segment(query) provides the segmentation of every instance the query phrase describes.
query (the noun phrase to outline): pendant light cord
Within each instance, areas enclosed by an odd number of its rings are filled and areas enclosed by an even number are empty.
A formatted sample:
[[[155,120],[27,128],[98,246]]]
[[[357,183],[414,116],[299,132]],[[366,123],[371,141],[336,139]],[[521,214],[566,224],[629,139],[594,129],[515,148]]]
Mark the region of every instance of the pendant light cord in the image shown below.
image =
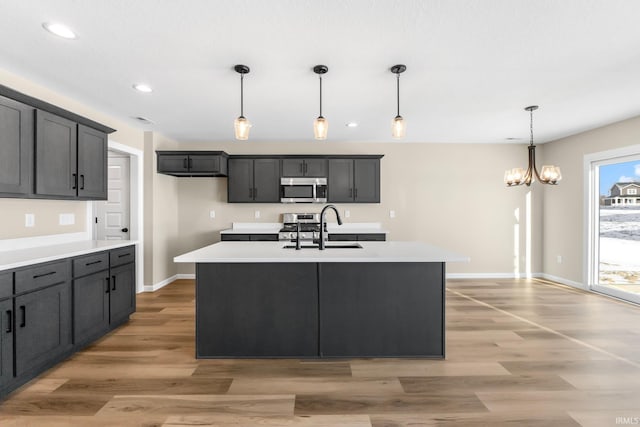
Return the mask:
[[[398,72],[397,77],[397,116],[400,116],[399,109],[400,98],[399,97],[399,81],[400,75]]]
[[[319,78],[320,98],[319,107],[320,105],[320,112],[319,117],[322,117],[322,76],[320,73]]]
[[[241,74],[241,117],[244,117],[243,110],[243,84],[244,74]]]

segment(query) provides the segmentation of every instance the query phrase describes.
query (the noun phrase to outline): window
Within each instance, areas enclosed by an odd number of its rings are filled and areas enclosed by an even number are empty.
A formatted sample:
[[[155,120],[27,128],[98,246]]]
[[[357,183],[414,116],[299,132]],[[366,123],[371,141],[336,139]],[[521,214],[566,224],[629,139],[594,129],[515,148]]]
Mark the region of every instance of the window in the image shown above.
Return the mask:
[[[630,195],[637,195],[637,189],[633,188],[631,188],[627,190],[627,194]]]

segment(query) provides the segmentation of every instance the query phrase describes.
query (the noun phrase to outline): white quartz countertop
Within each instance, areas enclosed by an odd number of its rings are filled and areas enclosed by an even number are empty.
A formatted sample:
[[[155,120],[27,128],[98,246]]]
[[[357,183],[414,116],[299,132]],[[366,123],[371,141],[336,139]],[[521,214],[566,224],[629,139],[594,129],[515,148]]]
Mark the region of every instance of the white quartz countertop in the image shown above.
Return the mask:
[[[36,247],[11,251],[0,251],[0,271],[66,258],[128,246],[137,243],[136,241],[126,240],[86,240],[61,244]]]
[[[330,234],[388,234],[387,230],[381,228],[380,223],[344,223],[340,226],[336,223],[327,223],[327,232]],[[278,234],[283,225],[282,223],[233,223],[232,228],[220,231],[221,234]]]
[[[328,242],[326,251],[311,248],[298,250],[292,249],[284,249],[285,244],[291,245],[291,242],[222,242],[201,248],[174,258],[174,262],[179,263],[278,263],[301,262],[469,262],[471,258],[421,242],[386,241],[388,242],[358,242],[363,248],[328,248],[345,242]]]

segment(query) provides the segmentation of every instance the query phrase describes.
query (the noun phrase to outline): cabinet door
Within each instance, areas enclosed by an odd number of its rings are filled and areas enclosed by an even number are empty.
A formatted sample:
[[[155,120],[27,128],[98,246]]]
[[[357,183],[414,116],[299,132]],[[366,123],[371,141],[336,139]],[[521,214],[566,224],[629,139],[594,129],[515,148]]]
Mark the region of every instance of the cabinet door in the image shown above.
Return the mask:
[[[27,194],[32,193],[33,157],[33,125],[34,109],[28,106],[4,97],[0,97],[0,193]]]
[[[78,125],[78,196],[86,199],[107,200],[107,135],[103,132],[88,127],[83,125]]]
[[[13,378],[13,336],[14,332],[13,313],[12,309],[13,301],[12,299],[7,299],[0,302],[0,389]]]
[[[195,175],[200,174],[207,174],[218,173],[220,170],[220,156],[212,155],[195,155],[191,154],[189,157],[189,172]]]
[[[241,202],[253,202],[253,159],[230,159],[228,162],[228,203]]]
[[[356,159],[354,162],[354,201],[360,203],[380,203],[380,182],[379,159]]]
[[[184,173],[188,172],[189,166],[189,156],[185,154],[186,155],[180,155],[158,154],[157,163],[157,172],[179,172]]]
[[[305,176],[312,177],[327,177],[327,159],[305,159],[305,163],[304,168]]]
[[[327,187],[328,197],[328,202],[353,202],[354,185],[353,184],[353,159],[329,159],[328,188]]]
[[[82,343],[91,338],[96,337],[107,330],[109,326],[109,296],[110,288],[108,278],[108,269],[73,281],[73,306],[74,344]]]
[[[280,185],[279,181],[280,177],[279,159],[254,159],[254,202],[271,202],[276,203],[280,201],[279,189]]]
[[[304,159],[282,159],[282,177],[304,177]]]
[[[126,319],[129,315],[135,311],[135,264],[131,263],[110,269],[111,278],[110,297],[110,324],[118,323]]]
[[[36,194],[55,196],[77,196],[77,127],[76,123],[49,113],[38,110],[36,114]]]
[[[19,296],[15,298],[16,311],[15,316],[15,354],[16,376],[20,376],[31,369],[44,365],[71,349],[71,307],[70,286],[68,282]]]

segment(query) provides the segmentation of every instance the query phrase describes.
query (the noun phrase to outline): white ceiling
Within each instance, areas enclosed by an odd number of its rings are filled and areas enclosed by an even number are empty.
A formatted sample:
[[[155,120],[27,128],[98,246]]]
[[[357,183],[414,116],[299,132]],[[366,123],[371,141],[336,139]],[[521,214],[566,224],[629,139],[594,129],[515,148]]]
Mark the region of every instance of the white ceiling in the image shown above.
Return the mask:
[[[142,128],[157,131],[180,141],[204,141],[225,142],[233,140],[233,119],[239,115],[239,78],[232,65],[242,63],[252,67],[245,80],[245,115],[253,124],[250,141],[313,141],[312,122],[318,114],[318,80],[311,67],[324,63],[330,68],[323,81],[324,115],[329,121],[329,141],[391,141],[390,128],[395,112],[395,77],[388,68],[400,62],[408,66],[401,78],[401,113],[408,122],[406,142],[507,142],[505,138],[523,138],[509,143],[527,143],[529,119],[523,107],[539,103],[533,122],[537,142],[548,141],[640,114],[640,0],[182,0],[0,0],[0,66]],[[69,25],[79,36],[73,41],[56,38],[42,29],[42,22],[59,21]],[[142,95],[131,88],[137,81],[150,84],[155,92]],[[153,120],[152,126],[135,122],[136,115]],[[355,130],[344,125],[351,120],[360,124]]]

